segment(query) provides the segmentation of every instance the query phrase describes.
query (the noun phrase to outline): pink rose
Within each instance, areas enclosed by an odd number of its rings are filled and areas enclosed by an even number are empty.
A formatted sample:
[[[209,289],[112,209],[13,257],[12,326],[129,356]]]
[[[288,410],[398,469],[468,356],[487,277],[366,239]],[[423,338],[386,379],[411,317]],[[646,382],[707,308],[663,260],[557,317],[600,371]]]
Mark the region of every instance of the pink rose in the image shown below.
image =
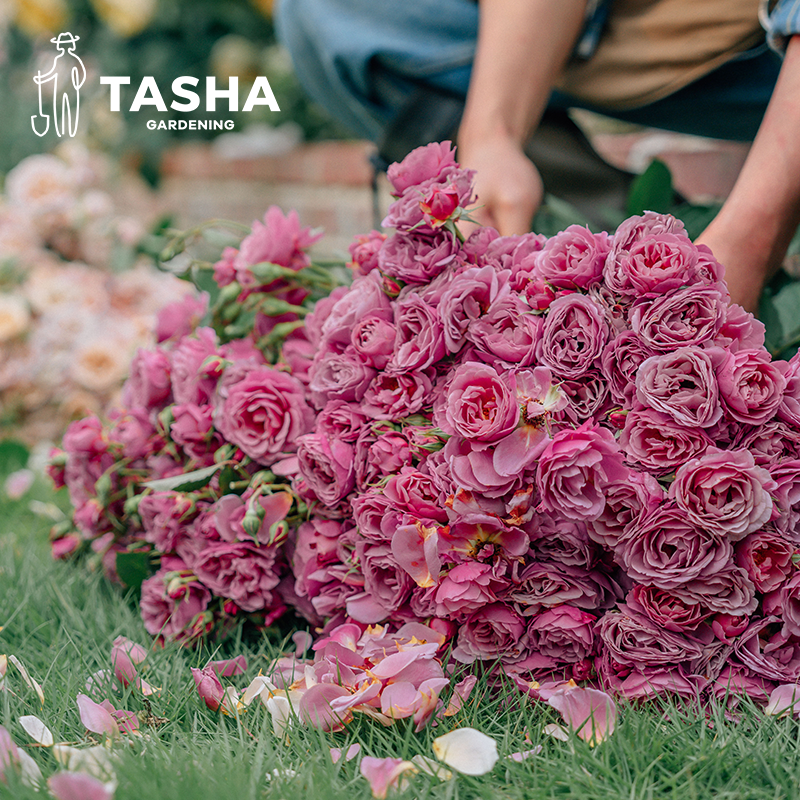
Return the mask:
[[[171,393],[170,368],[170,360],[166,353],[159,349],[148,350],[139,347],[131,363],[130,375],[123,388],[123,396],[127,405],[151,409],[159,408],[168,401]]]
[[[761,424],[772,418],[784,399],[786,380],[779,367],[771,361],[769,353],[765,350],[750,350],[744,349],[737,352],[730,357],[717,375],[721,398],[730,416],[739,422],[755,425]]]
[[[356,441],[368,419],[362,410],[359,404],[351,403],[341,400],[332,400],[327,403],[323,409],[317,414],[316,423],[316,432],[324,435],[331,439],[337,439],[352,445]]]
[[[219,375],[219,367],[209,363],[203,366],[212,357],[217,355],[217,337],[211,328],[198,328],[192,336],[181,340],[170,355],[172,385],[175,402],[180,404],[191,403],[202,405],[209,402],[216,386]]]
[[[736,563],[745,570],[754,584],[757,591],[765,593],[770,592],[779,587],[794,570],[793,558],[795,547],[774,530],[769,527],[749,535],[736,544]]]
[[[391,164],[387,172],[387,176],[396,194],[399,195],[409,188],[438,177],[449,167],[457,166],[455,159],[455,148],[449,140],[437,143],[433,143],[414,149],[400,162]]]
[[[674,632],[692,631],[697,629],[712,613],[699,602],[685,600],[665,590],[653,586],[635,585],[626,600],[628,607],[640,613],[645,615],[657,625]]]
[[[525,660],[526,667],[534,669],[549,669],[561,665],[577,663],[593,655],[596,617],[575,607],[565,604],[539,613],[532,618],[527,630],[530,655]]]
[[[204,635],[210,627],[212,616],[206,610],[211,599],[211,592],[188,571],[163,568],[153,576],[143,581],[141,588],[140,611],[146,631],[154,636],[162,636],[169,641],[189,643]],[[176,562],[175,566],[185,566],[180,562]]]
[[[551,304],[542,331],[541,346],[541,361],[558,375],[565,378],[580,378],[599,358],[608,339],[608,326],[602,309],[589,296],[573,293],[558,298]]]
[[[418,294],[410,294],[395,304],[396,343],[394,352],[387,365],[387,370],[391,372],[406,372],[423,370],[440,360],[445,355],[445,346],[441,319],[436,307],[427,304]]]
[[[348,249],[352,258],[351,267],[356,275],[366,275],[378,267],[378,253],[387,237],[384,233],[372,229],[369,234],[356,236]]]
[[[776,362],[777,366],[783,374],[786,384],[783,399],[777,410],[777,414],[780,419],[796,427],[800,427],[800,352],[797,352],[787,364]]]
[[[209,295],[204,292],[197,296],[192,293],[186,293],[182,300],[165,305],[159,312],[157,316],[155,329],[156,341],[160,343],[168,340],[181,338],[190,334],[198,327],[208,308]]]
[[[679,468],[668,494],[692,523],[720,536],[726,536],[732,541],[737,541],[764,525],[772,515],[773,504],[770,494],[777,486],[768,471],[756,465],[751,453],[745,450],[723,451],[711,446],[703,456],[688,461]]]
[[[371,419],[397,421],[421,411],[430,402],[432,387],[431,380],[425,372],[412,371],[404,373],[379,372],[371,381],[360,403],[361,410]]]
[[[363,489],[399,471],[403,466],[410,465],[412,461],[412,454],[409,442],[403,433],[390,430],[378,433],[366,430],[360,437],[356,445],[355,465],[356,473],[356,479],[359,489]]]
[[[729,354],[719,348],[683,347],[672,353],[650,357],[640,365],[636,378],[636,397],[641,405],[669,415],[677,422],[688,427],[710,427],[719,420],[723,412],[720,402],[717,375],[729,358]]]
[[[358,545],[359,561],[364,580],[364,592],[351,596],[347,601],[347,614],[358,622],[374,624],[387,618],[407,600],[413,584],[410,577],[397,563],[388,544],[375,545],[365,543]]]
[[[573,431],[567,430],[557,433],[541,455],[537,468],[536,483],[541,496],[541,505],[544,510],[580,520],[596,519],[602,514],[605,506],[604,488],[611,483],[624,481],[629,473],[623,462],[622,454],[611,433],[603,428],[593,427],[587,423]]]
[[[223,444],[223,440],[217,433],[213,425],[214,410],[212,405],[200,406],[196,404],[177,404],[172,407],[173,421],[170,426],[170,435],[174,442],[182,447],[184,451],[189,457],[198,461],[202,461],[209,458],[213,459],[213,453]]]
[[[253,612],[268,608],[276,602],[272,591],[279,583],[281,566],[276,560],[279,551],[274,547],[267,547],[244,543],[219,542],[208,546],[200,552],[192,566],[199,580],[217,596],[232,600],[243,610]]]
[[[444,504],[444,499],[430,477],[409,466],[401,468],[399,472],[388,479],[384,487],[384,495],[394,508],[417,517],[436,520],[443,523],[447,521],[447,515]]]
[[[157,550],[162,553],[173,552],[180,540],[188,535],[188,525],[197,514],[195,504],[188,496],[178,492],[155,492],[141,497],[138,508],[144,530],[144,539],[154,544]]]
[[[363,277],[357,278],[343,295],[337,298],[320,327],[322,342],[333,343],[343,348],[351,344],[352,330],[356,324],[369,315],[378,319],[392,320],[392,306],[382,288],[380,276],[375,272]]]
[[[527,645],[524,621],[509,607],[501,603],[494,603],[485,606],[468,617],[459,630],[457,645],[453,651],[453,657],[458,661],[464,663],[472,663],[476,660],[499,660],[507,665],[520,660],[524,657]]]
[[[506,368],[515,366],[523,367],[532,365],[536,360],[536,352],[540,339],[543,322],[541,318],[532,314],[529,306],[517,296],[509,295],[500,298],[489,307],[484,315],[472,321],[467,330],[467,339],[475,345],[481,360]]]
[[[221,389],[215,412],[215,426],[226,439],[241,448],[244,453],[257,462],[268,466],[278,460],[281,454],[295,451],[297,438],[307,432],[313,426],[313,411],[305,401],[303,385],[296,378],[269,367],[248,370],[240,380]]]
[[[349,493],[355,484],[354,465],[353,457],[354,449],[352,445],[336,439],[331,440],[322,434],[312,433],[300,437],[297,441],[297,451],[300,473],[316,496],[327,506],[333,507]]]
[[[397,233],[386,240],[378,254],[378,264],[381,272],[406,284],[417,285],[426,284],[456,262],[458,254],[458,244],[449,233],[439,233],[432,237],[414,236],[409,234]]]
[[[608,382],[610,394],[615,401],[625,407],[629,407],[636,393],[636,375],[639,367],[652,353],[631,330],[623,330],[607,343],[601,355],[600,368]]]
[[[383,369],[387,364],[394,350],[396,331],[393,323],[373,314],[368,314],[354,325],[351,334],[351,341],[354,348],[361,358],[376,369]]]
[[[459,207],[460,198],[458,189],[451,185],[445,184],[431,187],[420,201],[420,207],[425,217],[425,221],[433,228],[441,227],[454,213]]]
[[[550,238],[536,257],[536,277],[559,289],[581,289],[585,290],[602,279],[604,266],[611,244],[607,233],[603,232],[596,234],[581,226],[572,225]]]
[[[452,568],[440,581],[435,593],[436,609],[436,616],[448,618],[459,617],[469,614],[497,601],[496,591],[503,585],[495,578],[491,565],[468,561]]]

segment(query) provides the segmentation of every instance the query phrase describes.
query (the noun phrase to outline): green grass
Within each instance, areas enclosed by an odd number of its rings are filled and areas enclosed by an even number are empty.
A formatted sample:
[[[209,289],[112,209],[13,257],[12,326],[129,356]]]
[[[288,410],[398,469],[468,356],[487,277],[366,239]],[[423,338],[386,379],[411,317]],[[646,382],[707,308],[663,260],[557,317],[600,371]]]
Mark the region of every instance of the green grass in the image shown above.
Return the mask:
[[[117,800],[190,798],[196,800],[254,800],[260,798],[368,800],[372,794],[355,761],[333,765],[328,750],[360,741],[363,755],[409,757],[418,754],[432,756],[431,740],[453,727],[470,725],[497,739],[501,760],[490,774],[477,778],[461,776],[446,782],[416,774],[398,798],[579,798],[603,800],[635,800],[639,798],[747,798],[773,800],[800,796],[800,725],[792,719],[771,719],[746,703],[737,719],[726,719],[720,708],[705,715],[673,703],[651,704],[643,708],[621,707],[618,728],[610,739],[593,749],[578,739],[564,743],[543,735],[544,725],[559,721],[554,711],[509,692],[504,702],[480,685],[461,714],[417,735],[405,721],[387,729],[361,718],[337,735],[293,727],[288,746],[274,736],[268,711],[258,703],[239,719],[210,712],[199,700],[189,668],[202,665],[214,650],[189,651],[171,646],[151,652],[148,680],[163,689],[151,702],[153,715],[166,718],[165,724],[144,730],[146,736],[116,745]],[[51,561],[45,536],[50,523],[28,511],[30,496],[18,502],[0,501],[0,651],[18,656],[45,689],[44,707],[9,665],[6,692],[0,693],[0,720],[20,746],[30,741],[17,720],[24,714],[37,714],[52,729],[57,741],[88,742],[74,700],[93,671],[109,667],[110,642],[120,633],[143,643],[149,641],[132,603],[98,576],[76,566]],[[250,664],[246,675],[233,679],[241,688],[280,651],[280,638],[244,641],[238,634],[216,653],[216,657],[245,653]],[[12,778],[0,787],[0,798],[42,798],[41,794]],[[50,750],[28,746],[46,778],[59,769]],[[112,699],[116,706],[139,712],[145,708],[138,692],[128,690]],[[533,744],[543,744],[543,753],[518,764],[502,757],[532,747],[523,740],[527,731]],[[33,494],[44,500],[52,499],[46,487],[38,485]]]

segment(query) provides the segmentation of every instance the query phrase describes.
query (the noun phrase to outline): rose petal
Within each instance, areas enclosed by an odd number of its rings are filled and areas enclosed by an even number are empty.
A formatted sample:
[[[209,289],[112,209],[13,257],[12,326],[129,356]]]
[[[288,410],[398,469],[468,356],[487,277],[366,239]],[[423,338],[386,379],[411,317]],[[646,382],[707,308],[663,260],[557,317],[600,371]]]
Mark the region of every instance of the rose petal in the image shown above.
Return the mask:
[[[492,770],[498,759],[497,745],[494,739],[472,728],[459,728],[435,739],[433,743],[434,753],[438,759],[459,772],[470,775],[482,775]]]
[[[103,782],[92,776],[85,773],[62,772],[54,775],[48,780],[48,786],[54,797],[58,800],[111,800],[113,794]]]
[[[245,656],[240,655],[235,658],[224,660],[209,661],[203,669],[212,669],[220,677],[233,677],[244,673],[247,669],[247,662]]]
[[[800,714],[800,685],[794,684],[784,684],[775,688],[770,695],[767,705],[764,710],[767,715],[785,716],[791,714],[796,715]]]
[[[81,721],[87,730],[100,735],[106,734],[111,736],[115,736],[119,734],[119,729],[117,724],[107,709],[91,700],[89,697],[83,694],[79,694],[76,699],[79,710]]]
[[[612,734],[615,728],[617,711],[613,699],[607,694],[599,690],[577,687],[553,694],[546,702],[560,712],[564,720],[577,735],[593,746],[601,742]]]
[[[44,705],[44,694],[41,687],[29,674],[27,670],[17,657],[13,655],[8,656],[8,661],[14,665],[27,685],[36,692],[41,704]]]
[[[329,748],[333,764],[339,763],[343,756],[346,763],[356,757],[361,750],[361,745],[358,743],[353,744],[343,753],[340,748]]]
[[[387,792],[390,787],[395,787],[402,790],[401,778],[406,771],[417,771],[412,762],[397,758],[378,758],[366,756],[361,759],[360,769],[362,776],[368,780],[374,797],[378,800],[386,798]]]
[[[48,747],[53,745],[54,739],[52,732],[47,727],[42,720],[35,716],[31,715],[21,717],[19,721],[23,728],[33,740],[42,745]]]

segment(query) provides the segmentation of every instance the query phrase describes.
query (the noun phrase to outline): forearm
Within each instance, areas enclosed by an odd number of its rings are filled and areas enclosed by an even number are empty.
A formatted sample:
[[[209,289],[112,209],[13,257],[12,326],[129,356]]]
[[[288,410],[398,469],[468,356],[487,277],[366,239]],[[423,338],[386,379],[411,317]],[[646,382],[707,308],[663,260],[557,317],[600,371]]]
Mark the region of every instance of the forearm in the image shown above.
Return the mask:
[[[480,0],[480,29],[471,82],[459,135],[459,145],[469,148],[477,140],[495,136],[507,137],[521,145],[537,124],[546,105],[552,86],[568,59],[583,23],[587,0]]]
[[[709,245],[726,268],[733,300],[753,309],[760,286],[780,264],[800,220],[800,36],[795,36],[789,41],[783,66],[765,116],[737,181],[718,216],[698,240]]]

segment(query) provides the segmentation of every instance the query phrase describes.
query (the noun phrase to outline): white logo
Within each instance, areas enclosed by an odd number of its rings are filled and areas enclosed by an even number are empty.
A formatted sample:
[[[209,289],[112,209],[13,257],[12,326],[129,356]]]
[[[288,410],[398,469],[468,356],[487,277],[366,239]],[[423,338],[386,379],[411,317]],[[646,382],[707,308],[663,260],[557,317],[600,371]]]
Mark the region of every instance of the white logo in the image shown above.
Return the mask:
[[[50,114],[44,114],[45,100],[51,96],[47,90],[52,85],[52,109],[53,129],[59,137],[66,135],[73,137],[77,134],[79,115],[79,91],[86,79],[86,70],[82,61],[75,53],[75,45],[79,37],[66,32],[51,40],[58,49],[52,68],[46,73],[37,72],[33,79],[38,86],[39,102],[39,114],[31,117],[32,130],[40,137],[48,132],[50,124]],[[60,76],[64,82],[59,86]]]

